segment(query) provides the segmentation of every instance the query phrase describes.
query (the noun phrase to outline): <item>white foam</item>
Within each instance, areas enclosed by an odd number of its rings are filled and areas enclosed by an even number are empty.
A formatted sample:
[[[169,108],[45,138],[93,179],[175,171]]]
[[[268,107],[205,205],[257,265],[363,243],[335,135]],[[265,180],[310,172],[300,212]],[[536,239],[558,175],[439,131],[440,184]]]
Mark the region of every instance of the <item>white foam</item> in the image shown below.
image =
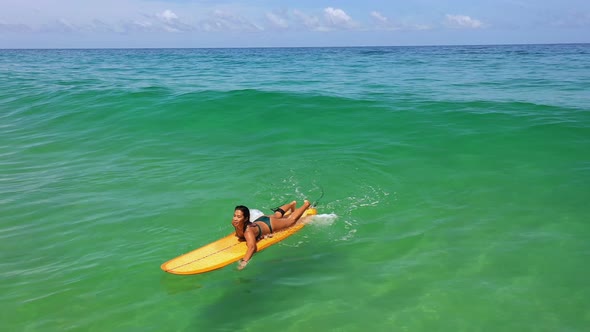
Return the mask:
[[[313,216],[312,220],[310,224],[318,226],[329,226],[333,224],[338,217],[336,214],[332,213],[328,214],[320,214]]]

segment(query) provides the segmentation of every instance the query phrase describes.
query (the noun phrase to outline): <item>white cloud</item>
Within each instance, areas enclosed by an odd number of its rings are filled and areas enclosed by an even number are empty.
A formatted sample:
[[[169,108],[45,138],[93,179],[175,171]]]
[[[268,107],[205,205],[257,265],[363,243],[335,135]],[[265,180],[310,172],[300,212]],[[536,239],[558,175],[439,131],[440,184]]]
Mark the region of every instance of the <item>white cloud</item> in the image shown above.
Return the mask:
[[[273,27],[281,29],[285,29],[289,28],[289,23],[288,18],[278,14],[270,12],[266,12],[266,17],[267,19]]]
[[[352,19],[344,10],[338,8],[328,7],[324,9],[324,15],[327,21],[331,26],[336,27],[347,28],[351,28],[357,25]]]
[[[149,28],[153,26],[153,24],[151,22],[147,21],[134,21],[131,23],[139,27],[144,28]]]
[[[34,8],[39,8],[34,21],[27,16],[19,15],[5,15],[0,22],[0,32],[24,32],[87,33],[170,32],[180,33],[197,31],[206,32],[255,32],[267,30],[330,31],[347,30],[378,31],[407,31],[432,29],[432,22],[415,22],[421,17],[389,17],[376,10],[370,12],[364,23],[355,20],[344,9],[336,7],[327,7],[314,11],[305,11],[292,8],[280,10],[259,7],[243,6],[236,3],[198,2],[178,2],[152,1],[139,4],[141,0],[100,0],[107,5],[88,9],[75,0],[68,0],[69,6],[57,8],[48,5],[48,0],[4,0],[16,3],[28,2],[29,6],[23,7],[22,11],[28,9],[27,13],[32,13]],[[455,28],[483,28],[488,25],[470,16],[449,14],[445,16],[444,26]],[[584,26],[588,24],[588,15],[579,15],[568,20],[556,21],[555,26]],[[120,8],[113,5],[122,1]]]
[[[370,15],[376,23],[374,28],[378,29],[379,30],[397,30],[401,29],[401,26],[397,25],[392,22],[385,16],[379,12],[377,11],[371,11]]]
[[[465,15],[453,15],[447,14],[446,17],[445,24],[450,27],[457,28],[471,28],[475,29],[483,27],[483,23],[478,20]]]
[[[181,22],[178,16],[172,11],[167,9],[160,13],[156,13],[155,16],[156,22],[150,22],[150,25],[146,28],[150,29],[154,25],[153,30],[157,31],[174,32],[190,31],[193,28],[188,25]]]
[[[389,23],[389,19],[381,14],[380,12],[376,11],[372,11],[370,14],[371,16],[379,22],[384,24],[388,24]]]
[[[166,22],[170,22],[178,19],[178,17],[175,13],[168,9],[164,11],[164,12],[156,14],[156,17]]]
[[[220,10],[215,10],[210,17],[200,22],[199,25],[202,31],[213,32],[234,31],[255,32],[264,30],[264,28],[250,21],[246,18],[228,11]]]
[[[269,30],[275,29],[284,30],[301,30],[324,32],[342,30],[368,30],[362,24],[353,19],[350,15],[340,8],[330,7],[326,7],[320,12],[306,12],[297,9],[293,9],[278,11],[266,12],[264,22]],[[382,15],[379,17],[382,21],[387,22],[387,18]],[[380,15],[377,11],[374,14]]]
[[[60,33],[69,33],[79,31],[81,30],[81,27],[74,24],[64,19],[58,19],[43,25],[37,30],[41,32]]]
[[[377,11],[372,11],[369,15],[373,18],[374,26],[370,28],[373,30],[398,31],[416,31],[431,30],[433,26],[426,24],[414,22],[412,19],[408,19],[397,21],[392,20],[381,13]]]
[[[310,30],[319,31],[325,31],[326,29],[321,23],[319,18],[315,16],[307,14],[298,10],[293,10],[293,14],[295,18],[296,21],[304,27]]]
[[[352,29],[359,26],[346,12],[341,9],[330,7],[328,7],[323,10],[323,16],[318,16],[306,13],[299,10],[291,10],[292,17],[291,17],[294,23],[293,25],[298,26],[311,31],[329,31],[345,29]]]

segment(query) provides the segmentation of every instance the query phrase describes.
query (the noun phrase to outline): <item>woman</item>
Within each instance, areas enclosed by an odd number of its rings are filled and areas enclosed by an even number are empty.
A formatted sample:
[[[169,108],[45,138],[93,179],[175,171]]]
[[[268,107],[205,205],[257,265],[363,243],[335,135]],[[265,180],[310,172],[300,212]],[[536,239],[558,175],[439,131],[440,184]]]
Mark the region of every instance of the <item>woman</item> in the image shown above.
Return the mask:
[[[310,202],[306,199],[302,206],[296,209],[296,201],[284,205],[276,209],[273,215],[265,216],[261,216],[252,222],[249,220],[250,216],[250,212],[248,208],[242,205],[235,207],[232,223],[236,232],[236,236],[241,239],[246,241],[248,249],[243,259],[239,261],[238,269],[241,270],[246,266],[253,255],[257,250],[256,242],[265,236],[285,229],[295,224],[310,206]],[[289,211],[293,212],[289,216],[284,215]]]

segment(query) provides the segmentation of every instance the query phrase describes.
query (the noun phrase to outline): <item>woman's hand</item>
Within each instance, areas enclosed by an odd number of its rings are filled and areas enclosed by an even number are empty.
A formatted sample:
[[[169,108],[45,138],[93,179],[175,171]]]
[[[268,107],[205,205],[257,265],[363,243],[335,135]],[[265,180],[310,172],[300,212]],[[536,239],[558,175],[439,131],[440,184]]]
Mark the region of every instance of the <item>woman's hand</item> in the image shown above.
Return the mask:
[[[238,266],[238,270],[241,270],[245,268],[248,263],[249,262],[242,259],[240,260],[239,261]]]

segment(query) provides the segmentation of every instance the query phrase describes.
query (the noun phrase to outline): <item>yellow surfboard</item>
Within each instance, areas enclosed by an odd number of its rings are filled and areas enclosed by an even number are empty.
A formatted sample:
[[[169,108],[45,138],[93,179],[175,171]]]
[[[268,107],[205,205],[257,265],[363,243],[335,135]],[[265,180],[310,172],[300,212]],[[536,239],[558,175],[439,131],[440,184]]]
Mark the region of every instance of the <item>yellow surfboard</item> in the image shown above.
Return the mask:
[[[169,273],[183,275],[197,274],[212,271],[226,266],[239,260],[244,257],[247,249],[246,241],[240,241],[233,232],[227,236],[209,244],[170,260],[161,265],[162,270]],[[315,208],[311,208],[305,211],[301,219],[294,225],[282,231],[273,234],[272,237],[263,238],[257,242],[258,253],[259,252],[274,244],[279,242],[301,230],[307,222],[309,217],[318,213]]]

